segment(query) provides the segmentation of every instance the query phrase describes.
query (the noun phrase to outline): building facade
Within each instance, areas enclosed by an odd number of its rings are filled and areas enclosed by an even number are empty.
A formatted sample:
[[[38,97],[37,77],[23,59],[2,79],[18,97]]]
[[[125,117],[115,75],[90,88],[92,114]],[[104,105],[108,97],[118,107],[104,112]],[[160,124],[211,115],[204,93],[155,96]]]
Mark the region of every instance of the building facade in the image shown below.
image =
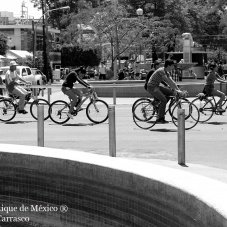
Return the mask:
[[[13,25],[0,25],[0,33],[2,33],[6,35],[8,39],[7,44],[8,45],[10,49],[21,50],[25,50],[31,52],[33,51],[34,44],[34,40],[36,40],[36,50],[38,51],[42,51],[43,43],[43,37],[42,26],[35,26],[34,30],[32,27],[32,24],[15,24]],[[55,42],[56,37],[60,32],[58,29],[48,28],[48,41],[50,44],[54,42]],[[34,39],[34,34],[36,34],[36,39]]]
[[[43,28],[42,23],[37,24],[37,22],[41,22],[39,20],[27,19],[14,18],[12,13],[10,12],[0,11],[0,33],[2,33],[7,36],[8,39],[7,44],[8,45],[10,49],[19,50],[23,50],[31,52],[34,50],[34,44],[35,46],[37,51],[42,51],[43,47]],[[56,37],[60,34],[60,30],[52,28],[48,26],[48,31],[47,40],[49,44],[51,50],[51,44],[55,42]],[[34,26],[32,25],[33,23],[34,21]]]

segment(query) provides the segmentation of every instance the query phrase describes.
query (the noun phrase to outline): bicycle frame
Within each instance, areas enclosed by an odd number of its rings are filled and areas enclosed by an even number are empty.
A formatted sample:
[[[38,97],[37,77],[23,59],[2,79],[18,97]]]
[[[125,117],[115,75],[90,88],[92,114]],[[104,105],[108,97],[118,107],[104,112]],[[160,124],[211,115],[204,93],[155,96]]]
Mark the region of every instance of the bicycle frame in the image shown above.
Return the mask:
[[[213,109],[212,107],[212,111],[215,113],[217,113],[217,111],[216,111],[218,107],[217,104],[219,102],[216,101],[214,96],[208,96],[203,99],[210,100],[211,101],[214,107]],[[225,105],[225,104],[227,101],[226,97],[222,104],[222,106]]]
[[[83,98],[77,106],[77,108],[80,108],[83,104],[83,103],[89,99],[91,100],[89,101],[95,103],[93,101],[97,100],[98,99],[97,94],[94,90],[91,91],[86,92],[88,93],[83,93],[84,98]]]
[[[172,107],[175,102],[177,106],[180,102],[181,98],[174,96],[168,96],[169,100],[167,104],[168,104],[168,108],[166,108],[165,113],[166,115],[168,111],[169,112],[170,112],[170,108]],[[158,105],[154,105],[154,106],[156,109],[157,112],[158,110]]]
[[[79,109],[89,98],[91,103],[92,101],[97,111],[99,110],[97,108],[94,101],[98,99],[97,93],[93,90],[92,90],[90,91],[89,91],[85,93],[83,93],[83,98],[77,106],[77,109]],[[61,112],[66,108],[68,107],[66,106],[63,107],[63,108],[58,111]],[[71,103],[71,98],[70,101]],[[70,103],[69,104],[70,106]]]

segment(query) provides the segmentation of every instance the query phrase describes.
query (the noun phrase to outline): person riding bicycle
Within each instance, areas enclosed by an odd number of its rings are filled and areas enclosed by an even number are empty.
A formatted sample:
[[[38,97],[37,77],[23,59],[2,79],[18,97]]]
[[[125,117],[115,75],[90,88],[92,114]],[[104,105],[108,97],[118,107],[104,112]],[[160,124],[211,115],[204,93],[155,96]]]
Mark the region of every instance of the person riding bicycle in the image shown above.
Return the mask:
[[[182,93],[173,79],[171,78],[170,73],[174,68],[175,64],[173,60],[169,59],[167,59],[164,64],[164,67],[161,67],[156,70],[151,76],[147,83],[147,90],[152,96],[160,101],[156,123],[167,123],[169,122],[165,120],[165,111],[166,105],[168,101],[168,96],[175,95],[178,93],[180,94]],[[167,87],[161,86],[161,82],[165,82],[169,87]]]
[[[210,70],[207,76],[205,81],[205,85],[203,91],[204,94],[208,96],[217,96],[220,98],[218,102],[217,103],[217,111],[222,112],[223,112],[226,110],[222,109],[222,104],[225,98],[225,94],[222,92],[218,90],[214,87],[214,83],[216,80],[221,83],[227,83],[227,80],[225,80],[222,78],[220,76],[217,72],[218,68],[216,63],[215,62],[211,62],[208,66],[209,71]]]
[[[11,94],[15,95],[19,97],[18,109],[18,113],[26,114],[29,113],[25,110],[24,109],[25,104],[25,100],[28,94],[28,92],[16,82],[19,80],[24,83],[28,85],[30,85],[30,83],[26,81],[19,76],[16,71],[16,66],[18,65],[15,61],[11,61],[9,70],[6,72],[5,76],[5,80],[6,88],[9,94]]]
[[[91,86],[83,80],[84,75],[85,77],[86,71],[83,67],[79,67],[81,68],[76,69],[68,74],[65,79],[62,85],[62,92],[68,96],[71,102],[69,111],[66,115],[72,119],[73,119],[74,109],[75,106],[78,106],[82,99],[83,94],[81,90],[73,88],[74,83],[78,81],[78,82],[84,86],[89,89],[91,89]]]

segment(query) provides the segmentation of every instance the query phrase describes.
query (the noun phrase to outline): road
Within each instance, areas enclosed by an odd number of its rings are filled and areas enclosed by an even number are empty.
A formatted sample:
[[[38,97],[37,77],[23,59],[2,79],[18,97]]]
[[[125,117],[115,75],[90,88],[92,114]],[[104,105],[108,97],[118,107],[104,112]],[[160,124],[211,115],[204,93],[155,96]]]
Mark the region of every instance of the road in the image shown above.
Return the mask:
[[[121,157],[134,158],[144,160],[148,160],[159,159],[177,161],[178,146],[177,129],[173,123],[162,125],[156,125],[150,130],[143,130],[137,127],[132,120],[131,110],[131,106],[135,99],[118,98],[115,108],[116,114],[116,149],[117,157]],[[61,148],[66,149],[70,149],[105,155],[109,155],[109,126],[108,121],[102,124],[95,125],[88,120],[86,116],[85,111],[81,111],[75,119],[71,120],[64,125],[58,125],[54,123],[49,119],[45,121],[44,130],[45,135],[44,140],[45,147]],[[227,112],[222,116],[215,116],[207,123],[199,124],[193,129],[186,131],[185,136],[186,163],[200,164],[218,168],[227,169]],[[5,123],[0,122],[1,131],[0,132],[0,143],[31,145],[37,146],[37,122],[32,118],[30,114],[22,115],[18,114],[11,122]],[[55,90],[51,97],[51,102],[63,96],[62,94]],[[113,99],[109,98],[102,98],[110,104],[113,104]],[[67,99],[65,95],[63,99]]]

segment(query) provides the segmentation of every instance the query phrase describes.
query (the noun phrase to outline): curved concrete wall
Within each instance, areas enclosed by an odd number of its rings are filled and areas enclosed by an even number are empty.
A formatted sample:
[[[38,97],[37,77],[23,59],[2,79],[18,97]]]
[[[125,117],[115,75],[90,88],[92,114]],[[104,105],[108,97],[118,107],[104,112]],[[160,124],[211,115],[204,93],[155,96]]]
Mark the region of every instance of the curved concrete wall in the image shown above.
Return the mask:
[[[29,216],[29,222],[10,226],[51,226],[55,227],[70,226],[85,226],[100,227],[104,226],[141,227],[163,226],[174,227],[191,226],[218,227],[227,226],[227,184],[181,171],[147,163],[103,156],[68,150],[0,144],[0,167],[1,171],[0,178],[0,204],[18,208],[17,210],[8,214],[0,207],[0,225],[3,216]],[[57,211],[36,210],[41,207],[56,207]],[[68,206],[67,212],[60,212],[61,204]],[[28,208],[26,212],[20,211],[23,203]]]

